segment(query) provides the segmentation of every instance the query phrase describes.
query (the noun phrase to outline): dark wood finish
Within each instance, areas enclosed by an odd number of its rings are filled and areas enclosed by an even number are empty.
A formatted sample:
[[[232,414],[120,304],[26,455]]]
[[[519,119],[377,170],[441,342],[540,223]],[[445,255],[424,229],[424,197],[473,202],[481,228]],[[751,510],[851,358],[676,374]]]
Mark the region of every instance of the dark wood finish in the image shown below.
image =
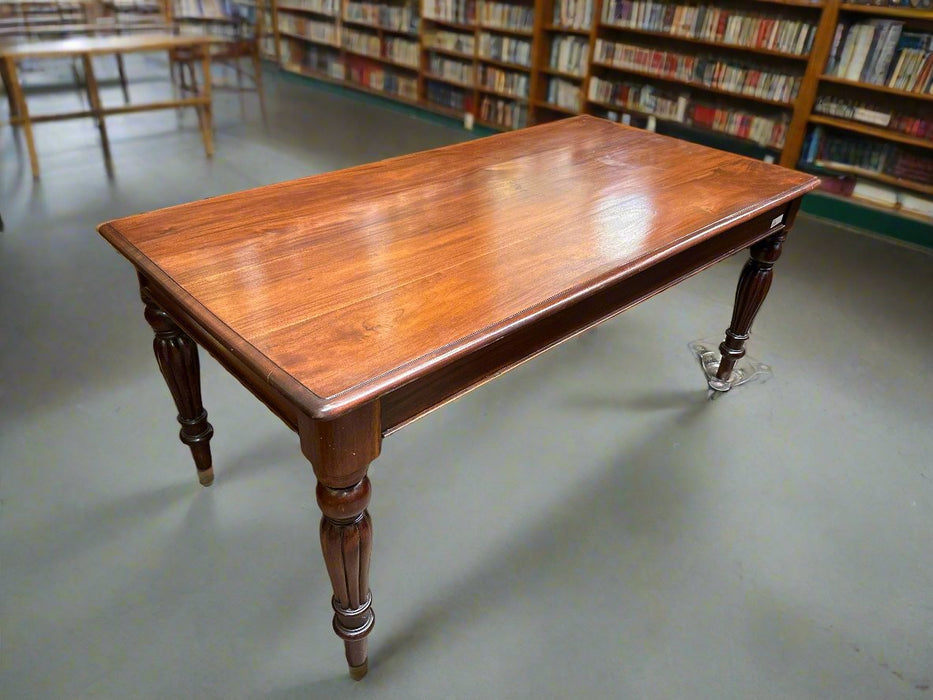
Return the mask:
[[[120,249],[144,266],[148,276],[195,299],[190,312],[232,345],[248,337],[246,364],[262,368],[269,381],[312,417],[334,417],[432,371],[545,315],[766,211],[776,210],[815,186],[815,177],[585,116],[445,148],[114,221],[100,231]],[[316,337],[316,352],[307,352],[307,337]]]
[[[746,241],[781,231],[784,224],[769,228],[773,212],[764,215],[690,248],[667,260],[661,262],[579,300],[525,328],[490,344],[480,353],[471,354],[438,370],[429,377],[411,382],[383,396],[381,400],[382,422],[385,434],[389,434],[437,407],[464,394],[551,347],[611,318],[625,310],[740,250]]]
[[[731,323],[725,334],[725,340],[720,345],[721,360],[717,373],[717,379],[728,380],[737,361],[746,355],[745,345],[749,337],[752,324],[766,297],[771,286],[774,265],[781,255],[783,244],[796,216],[799,200],[792,205],[786,216],[786,222],[776,231],[751,246],[749,259],[744,266],[739,278]]]
[[[343,640],[354,678],[366,673],[366,639],[373,622],[368,576],[372,529],[366,509],[371,494],[366,469],[379,454],[383,435],[732,253],[754,244],[756,265],[773,265],[773,241],[781,240],[803,194],[817,186],[815,177],[585,116],[332,173],[102,223],[99,232],[140,270],[159,324],[169,320],[199,342],[294,430],[317,478],[323,553],[334,590],[335,630]],[[740,292],[744,306],[754,306],[754,292]],[[739,336],[747,312],[733,326]]]
[[[200,370],[197,346],[191,339],[154,300],[149,292],[145,278],[140,275],[140,287],[141,297],[145,305],[145,318],[154,331],[153,349],[160,370],[167,384],[178,411],[177,419],[181,426],[179,438],[190,449],[196,465],[199,482],[204,486],[209,486],[214,478],[209,442],[213,434],[213,429],[207,418],[207,413],[202,404],[200,385]]]
[[[369,463],[378,457],[381,446],[380,414],[378,402],[372,402],[331,421],[315,421],[299,415],[299,429],[302,451],[310,461],[318,479],[317,500],[322,512],[320,531],[322,550],[334,593],[332,605],[335,612],[333,627],[337,635],[344,640],[346,656],[352,678],[359,680],[367,673],[367,638],[374,624],[371,593],[368,582],[369,565],[372,547],[372,523],[366,508],[369,502],[371,489],[366,473]]]
[[[332,489],[318,483],[316,494],[318,503],[323,513],[320,530],[321,546],[334,592],[332,606],[335,612],[333,623],[334,632],[344,641],[346,656],[351,676],[357,681],[365,676],[368,669],[367,638],[374,624],[371,593],[368,582],[372,542],[372,528],[370,515],[366,509],[370,499],[370,483],[367,477],[348,489]]]

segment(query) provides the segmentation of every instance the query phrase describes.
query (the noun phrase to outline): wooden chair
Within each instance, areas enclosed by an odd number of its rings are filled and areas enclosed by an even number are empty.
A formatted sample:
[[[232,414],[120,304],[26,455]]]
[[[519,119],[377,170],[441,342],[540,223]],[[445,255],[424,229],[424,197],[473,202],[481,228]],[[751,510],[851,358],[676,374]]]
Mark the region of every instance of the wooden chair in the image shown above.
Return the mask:
[[[212,90],[223,89],[233,90],[241,94],[241,109],[243,109],[242,93],[256,91],[262,116],[266,120],[260,49],[263,26],[262,9],[256,5],[235,0],[175,0],[173,18],[182,33],[191,31],[212,36],[217,40],[211,47],[211,61],[234,71],[236,84],[222,83],[212,85]],[[195,67],[200,57],[191,52],[175,51],[171,57],[173,78],[180,89],[184,92],[195,90],[197,85]]]

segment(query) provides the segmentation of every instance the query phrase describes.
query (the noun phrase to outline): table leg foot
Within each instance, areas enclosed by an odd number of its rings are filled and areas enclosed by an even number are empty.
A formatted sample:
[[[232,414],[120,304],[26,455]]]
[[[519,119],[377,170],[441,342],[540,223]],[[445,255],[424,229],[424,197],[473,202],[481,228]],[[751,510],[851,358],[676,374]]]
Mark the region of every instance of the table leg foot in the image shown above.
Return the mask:
[[[733,388],[749,383],[762,383],[774,376],[770,366],[747,355],[736,363],[727,379],[720,379],[717,375],[721,362],[721,356],[718,349],[719,338],[693,341],[688,346],[692,354],[696,357],[705,376],[708,386],[713,392],[722,393],[726,392]]]
[[[345,651],[351,677],[359,681],[368,671],[367,638],[374,624],[371,593],[368,582],[372,542],[372,523],[366,508],[369,502],[371,489],[369,479],[365,477],[351,488],[330,488],[319,483],[317,489],[317,499],[323,514],[320,531],[322,549],[334,593],[332,604],[335,614],[333,620],[334,631],[345,643]]]
[[[198,471],[198,478],[201,485],[206,487],[211,485],[214,480],[214,474],[213,467],[210,467],[202,471]]]
[[[350,666],[349,670],[351,678],[356,681],[358,681],[365,677],[368,672],[368,660],[359,666]]]
[[[213,435],[213,429],[207,418],[207,413],[202,404],[201,396],[197,344],[180,329],[171,317],[153,301],[144,287],[141,295],[145,304],[145,317],[155,333],[153,347],[159,368],[173,397],[178,413],[177,417],[181,427],[179,435],[181,442],[190,448],[197,470],[199,483],[207,487],[213,482],[214,476],[209,443]]]

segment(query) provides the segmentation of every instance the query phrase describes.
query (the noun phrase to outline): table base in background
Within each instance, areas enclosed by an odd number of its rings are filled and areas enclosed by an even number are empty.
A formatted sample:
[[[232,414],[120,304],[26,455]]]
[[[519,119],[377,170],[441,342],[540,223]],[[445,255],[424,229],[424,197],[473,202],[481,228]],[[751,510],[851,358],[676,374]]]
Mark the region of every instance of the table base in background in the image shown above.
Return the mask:
[[[0,50],[0,61],[3,65],[0,72],[10,100],[11,125],[22,127],[28,150],[33,178],[39,179],[40,169],[32,125],[37,123],[93,117],[97,124],[107,172],[112,172],[112,159],[105,117],[122,114],[193,107],[197,113],[206,155],[213,156],[213,127],[209,38],[192,36],[185,37],[166,33],[66,39],[3,46]],[[202,69],[202,84],[200,91],[195,84],[188,87],[189,96],[181,95],[169,100],[142,104],[125,104],[121,106],[107,107],[103,105],[93,66],[93,57],[99,55],[115,55],[121,67],[124,53],[170,51],[184,49],[199,57]],[[69,112],[39,115],[30,114],[18,73],[18,61],[39,58],[63,58],[80,59],[83,67],[85,88],[90,108]],[[121,81],[124,86],[124,97],[128,102],[129,96],[125,88],[125,77],[121,72]]]

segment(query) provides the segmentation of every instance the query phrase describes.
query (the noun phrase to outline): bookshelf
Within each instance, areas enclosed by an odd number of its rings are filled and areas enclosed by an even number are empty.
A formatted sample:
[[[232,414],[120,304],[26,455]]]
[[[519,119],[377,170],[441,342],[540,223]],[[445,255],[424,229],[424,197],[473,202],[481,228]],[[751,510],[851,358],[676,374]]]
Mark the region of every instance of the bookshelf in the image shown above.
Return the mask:
[[[834,2],[836,15],[829,48],[820,64],[815,99],[809,113],[803,142],[796,165],[801,168],[833,177],[840,192],[855,200],[901,212],[933,218],[933,98],[933,8],[904,7],[898,2],[869,3]]]
[[[933,31],[933,8],[903,7],[901,0],[852,2],[837,0],[600,0],[383,0],[373,3],[354,0],[276,0],[276,34],[283,66],[288,70],[374,94],[492,129],[505,130],[587,113],[827,175],[827,180],[870,182],[865,201],[933,221],[933,215],[902,208],[932,194],[923,172],[925,158],[933,158],[932,93],[921,86],[834,69],[846,39],[836,28],[887,22],[903,23],[905,32]],[[814,138],[822,138],[836,149],[849,142],[880,143],[877,157],[901,164],[879,169],[867,162],[831,160],[813,157]],[[877,187],[894,187],[893,204],[880,202]],[[833,196],[860,195],[844,191]]]
[[[661,12],[646,3],[621,0],[602,0],[587,89],[587,99],[595,114],[705,142],[710,132],[733,141],[732,150],[775,161],[783,154],[797,110],[811,53],[818,40],[822,3],[728,2],[669,2]]]

